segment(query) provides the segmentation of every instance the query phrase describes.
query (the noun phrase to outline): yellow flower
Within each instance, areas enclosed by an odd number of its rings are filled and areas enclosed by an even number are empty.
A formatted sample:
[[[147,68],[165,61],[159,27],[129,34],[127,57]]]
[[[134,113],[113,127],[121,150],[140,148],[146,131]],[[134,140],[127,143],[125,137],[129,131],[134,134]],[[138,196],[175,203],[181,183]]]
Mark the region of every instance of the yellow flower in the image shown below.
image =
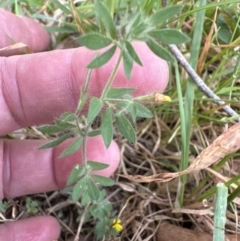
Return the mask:
[[[154,93],[153,96],[154,103],[155,102],[161,102],[159,103],[164,102],[171,102],[171,98],[168,96],[158,93]]]
[[[122,225],[121,220],[119,219],[114,219],[113,221],[112,228],[116,230],[117,232],[121,232],[123,228]]]

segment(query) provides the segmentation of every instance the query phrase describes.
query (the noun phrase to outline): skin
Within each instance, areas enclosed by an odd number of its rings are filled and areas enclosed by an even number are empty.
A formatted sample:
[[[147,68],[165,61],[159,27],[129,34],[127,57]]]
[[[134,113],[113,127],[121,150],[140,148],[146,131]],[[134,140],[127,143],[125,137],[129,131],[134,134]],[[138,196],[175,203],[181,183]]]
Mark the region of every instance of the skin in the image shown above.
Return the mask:
[[[22,52],[13,50],[9,51],[1,51],[0,56],[10,56],[8,57],[0,57],[0,136],[24,127],[53,122],[54,118],[67,111],[75,111],[80,94],[80,90],[84,83],[87,71],[86,66],[94,56],[94,52],[83,48],[42,52],[47,49],[50,43],[49,36],[39,24],[32,20],[25,17],[19,17],[0,9],[0,49],[9,46],[11,42],[7,35],[16,41],[25,43],[33,50],[34,54],[20,55],[14,55]],[[59,154],[68,146],[69,140],[55,148],[38,151],[38,147],[46,142],[42,140],[6,140],[0,139],[0,200],[4,198],[13,198],[19,196],[56,190],[65,187],[67,178],[72,167],[77,163],[81,163],[81,150],[63,159],[58,159]],[[122,65],[120,68],[113,85],[121,87],[136,87],[135,95],[143,95],[158,92],[163,92],[168,82],[169,73],[167,63],[151,53],[146,45],[141,43],[134,43],[135,47],[145,68],[138,65],[134,65],[131,81],[125,79]],[[46,241],[58,239],[60,231],[60,227],[57,221],[52,217],[45,216],[10,222],[0,225],[0,240],[17,241]],[[98,173],[109,177],[117,169],[120,159],[120,153],[117,144],[113,141],[108,149],[105,148],[102,137],[89,138],[87,142],[87,158],[109,164],[108,168]],[[93,70],[89,88],[89,96],[99,96],[117,58],[117,53],[108,64],[101,68]]]

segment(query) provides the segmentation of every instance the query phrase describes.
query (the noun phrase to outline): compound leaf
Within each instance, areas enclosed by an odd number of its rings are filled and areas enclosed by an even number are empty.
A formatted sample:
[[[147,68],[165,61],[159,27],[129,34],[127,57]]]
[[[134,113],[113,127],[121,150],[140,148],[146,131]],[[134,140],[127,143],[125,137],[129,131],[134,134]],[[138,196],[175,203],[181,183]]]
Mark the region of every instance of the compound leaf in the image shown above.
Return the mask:
[[[111,44],[112,42],[113,41],[109,38],[105,36],[98,33],[90,33],[88,34],[87,34],[78,38],[78,42],[79,41],[81,45],[85,46],[90,49],[94,50],[98,50],[107,46]]]
[[[67,186],[69,186],[73,184],[80,178],[84,171],[83,167],[78,164],[76,165],[75,165],[70,174],[67,181]]]
[[[106,95],[106,98],[111,98],[109,99],[113,98],[114,99],[122,97],[125,95],[128,95],[132,93],[135,89],[133,88],[113,88],[109,89]]]
[[[87,117],[87,120],[89,123],[93,121],[100,112],[102,108],[103,104],[103,102],[98,98],[94,97],[90,100],[90,104]]]
[[[69,146],[63,151],[59,157],[62,158],[75,152],[79,149],[83,142],[83,138],[81,137],[78,138],[72,142],[70,146]]]
[[[123,115],[120,115],[116,116],[116,123],[121,134],[129,141],[133,143],[137,142],[136,141],[136,136],[135,131],[129,120]]]
[[[58,145],[64,141],[69,138],[73,135],[73,134],[72,130],[71,132],[69,132],[58,138],[38,148],[39,150],[44,149],[50,148],[54,147]]]
[[[76,115],[74,113],[70,112],[67,112],[63,113],[60,117],[61,120],[66,121],[75,121],[76,119]]]
[[[133,60],[132,58],[127,51],[128,50],[123,49],[122,55],[123,53],[123,59],[124,71],[127,78],[130,79],[133,66]]]
[[[125,40],[125,45],[129,55],[130,55],[135,62],[142,66],[141,60],[140,59],[135,50],[130,42],[126,41]]]
[[[157,25],[162,23],[173,17],[175,15],[182,9],[182,6],[180,5],[175,5],[173,6],[172,6],[160,9],[160,10],[153,14],[150,18],[150,23],[153,25]]]
[[[154,40],[150,39],[148,39],[146,43],[147,43],[148,46],[154,54],[155,54],[159,57],[168,61],[173,62],[173,58],[170,53],[156,42]]]
[[[101,19],[103,22],[105,27],[108,31],[111,37],[114,39],[116,38],[116,28],[110,13],[108,9],[104,4],[103,2],[99,2],[99,7],[101,14]]]
[[[113,186],[115,183],[111,178],[98,175],[93,174],[91,175],[93,179],[99,183],[100,185],[105,186]]]
[[[96,184],[89,178],[86,180],[88,180],[87,183],[87,190],[89,197],[93,200],[98,200],[100,196],[100,191]]]
[[[87,162],[89,166],[90,166],[92,170],[101,170],[105,169],[110,165],[108,164],[102,163],[93,161],[89,161]]]
[[[103,115],[101,120],[101,124],[100,128],[101,132],[105,145],[107,148],[109,147],[111,142],[113,138],[113,128],[112,113],[111,108],[107,108]]]
[[[36,129],[42,132],[47,134],[51,134],[63,131],[66,129],[63,127],[58,126],[54,125],[46,125],[42,126],[36,127],[38,128]]]
[[[88,180],[88,177],[86,176],[84,177],[76,183],[73,189],[72,196],[73,201],[75,201],[79,200],[79,199],[84,193],[86,189],[86,185]]]
[[[190,41],[190,38],[185,34],[177,30],[173,29],[162,29],[160,30],[155,30],[151,31],[148,33],[149,35],[157,40],[167,44],[176,44],[176,45],[184,43]]]
[[[134,104],[136,108],[137,112],[136,116],[137,115],[139,117],[148,118],[152,118],[152,113],[144,106],[140,104],[135,102]]]
[[[105,64],[111,59],[115,52],[117,47],[115,46],[112,47],[100,55],[95,58],[89,63],[87,67],[91,69],[100,67]]]

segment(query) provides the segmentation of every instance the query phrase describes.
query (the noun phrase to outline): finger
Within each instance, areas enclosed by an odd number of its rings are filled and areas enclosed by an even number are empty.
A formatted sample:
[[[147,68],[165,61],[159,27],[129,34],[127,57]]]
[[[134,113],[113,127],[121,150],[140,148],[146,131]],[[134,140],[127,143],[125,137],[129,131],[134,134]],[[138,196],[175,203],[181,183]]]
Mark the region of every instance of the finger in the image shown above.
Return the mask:
[[[75,111],[79,98],[81,89],[85,81],[87,72],[86,66],[92,59],[95,53],[84,48],[80,48],[69,50],[59,50],[46,53],[34,54],[4,58],[0,59],[1,80],[0,93],[0,118],[1,124],[0,129],[0,133],[4,134],[24,126],[28,126],[37,125],[50,122],[61,114],[66,111]],[[142,43],[136,43],[135,46],[144,67],[134,64],[131,81],[127,80],[124,74],[123,66],[121,65],[114,81],[113,86],[117,87],[131,87],[136,88],[135,95],[142,95],[159,91],[164,91],[168,82],[169,71],[166,61],[160,59],[150,52],[147,46]],[[115,64],[118,54],[116,53],[110,62],[102,67],[92,71],[89,88],[89,96],[99,96],[107,82]]]
[[[77,164],[82,164],[82,150],[79,150],[75,153],[64,158],[59,158],[60,154],[68,147],[72,140],[68,140],[55,148],[43,150],[38,150],[36,149],[45,143],[47,143],[40,140],[12,141],[6,140],[0,142],[0,200],[6,197],[13,197],[30,194],[45,192],[65,188],[67,179],[73,167]],[[104,163],[109,164],[109,167],[98,172],[99,175],[109,176],[114,173],[119,163],[120,155],[119,149],[116,143],[113,141],[108,149],[106,149],[102,138],[99,136],[87,139],[87,144],[86,151],[88,160],[98,161]]]
[[[60,228],[58,223],[57,220],[52,217],[48,216],[43,216],[45,217],[37,217],[11,222],[5,223],[7,224],[0,225],[0,240],[14,241],[18,240],[19,241],[42,241],[57,240],[60,234]]]
[[[4,10],[0,9],[0,31],[1,35],[0,42],[0,49],[6,47],[15,43],[23,43],[27,45],[35,52],[39,52],[47,49],[50,43],[50,39],[47,33],[42,26],[33,20],[25,17],[20,17],[13,14]],[[24,52],[20,51],[13,50],[11,51],[7,51],[1,52],[1,56],[9,56],[15,54],[21,54]]]

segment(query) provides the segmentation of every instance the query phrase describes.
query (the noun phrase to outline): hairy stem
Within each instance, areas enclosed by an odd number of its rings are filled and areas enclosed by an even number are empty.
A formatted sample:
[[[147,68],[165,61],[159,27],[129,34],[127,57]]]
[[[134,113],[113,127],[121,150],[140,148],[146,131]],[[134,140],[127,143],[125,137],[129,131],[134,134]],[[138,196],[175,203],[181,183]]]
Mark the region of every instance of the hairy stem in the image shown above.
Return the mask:
[[[87,165],[87,160],[88,162],[87,158],[86,145],[86,144],[89,131],[90,125],[91,127],[92,121],[90,124],[89,122],[85,130],[83,137],[82,152],[83,162],[85,168]]]
[[[120,53],[116,64],[110,76],[106,85],[107,86],[105,86],[100,99],[102,99],[102,101],[105,97],[109,89],[110,88],[115,77],[121,61],[122,57],[122,53]]]

